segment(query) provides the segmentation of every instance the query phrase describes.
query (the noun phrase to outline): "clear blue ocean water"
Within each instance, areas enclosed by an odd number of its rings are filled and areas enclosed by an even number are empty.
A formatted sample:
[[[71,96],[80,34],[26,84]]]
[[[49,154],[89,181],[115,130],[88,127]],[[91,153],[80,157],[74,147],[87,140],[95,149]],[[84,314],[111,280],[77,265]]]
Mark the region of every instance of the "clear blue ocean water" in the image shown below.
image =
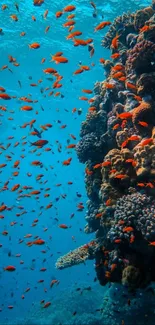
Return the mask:
[[[105,49],[101,46],[102,39],[108,29],[106,28],[95,34],[94,29],[102,20],[112,21],[119,15],[128,11],[134,11],[150,4],[150,1],[95,0],[97,15],[93,18],[93,8],[88,0],[77,0],[69,3],[65,0],[45,0],[41,6],[34,6],[32,0],[18,0],[19,12],[15,5],[15,1],[7,1],[0,4],[0,27],[3,31],[0,35],[0,85],[6,89],[6,93],[16,97],[7,101],[1,100],[0,105],[5,106],[6,111],[0,110],[0,164],[7,164],[0,171],[0,204],[4,203],[10,209],[1,212],[0,231],[0,324],[95,324],[120,324],[123,317],[114,313],[113,317],[109,318],[107,311],[103,314],[94,310],[100,309],[104,298],[112,299],[117,294],[116,300],[123,306],[124,302],[119,296],[120,288],[115,288],[110,292],[108,287],[101,287],[95,280],[94,261],[89,261],[84,264],[60,271],[55,268],[56,261],[59,257],[94,238],[93,234],[86,235],[84,232],[87,198],[84,181],[84,165],[78,161],[75,150],[65,148],[72,143],[76,144],[79,139],[80,126],[86,115],[88,104],[78,98],[83,95],[82,89],[93,89],[95,82],[105,80],[104,71],[99,61],[101,57],[107,60],[110,56],[110,51]],[[66,40],[68,29],[62,26],[66,21],[67,13],[58,19],[54,16],[56,12],[62,9],[70,3],[76,6],[75,14],[76,30],[82,31],[82,39],[93,38],[95,53],[91,59],[87,47],[74,47],[72,40]],[[48,145],[33,152],[34,147],[29,144],[40,139],[30,134],[34,130],[28,125],[22,129],[23,123],[28,123],[35,118],[34,128],[41,130],[40,126],[49,123],[53,126],[42,131],[42,139],[48,140]],[[59,89],[54,90],[54,93],[61,91],[59,96],[49,96],[53,81],[49,80],[52,76],[45,74],[42,70],[50,67],[55,68],[63,78],[60,82],[64,85]],[[50,62],[51,58],[57,51],[62,51],[64,56],[69,60],[67,64],[57,64]],[[25,244],[29,241],[34,240],[34,236],[38,236],[45,241],[45,245],[41,246],[34,245],[30,247]],[[74,71],[79,68],[80,63],[90,66],[90,70],[82,74],[73,75]],[[37,199],[35,195],[28,197],[20,197],[20,195],[29,193],[34,190],[41,191]],[[42,308],[41,300],[51,301],[51,306],[46,309]],[[24,96],[37,101],[36,103],[27,103],[19,99]],[[13,272],[5,272],[4,268],[11,264],[17,269]],[[35,42],[39,43],[41,48],[34,50],[27,46]],[[19,108],[25,105],[32,105],[33,111],[23,111]],[[8,56],[14,57],[20,66],[15,66],[9,60]],[[69,166],[64,166],[62,162],[70,157],[73,158]],[[84,290],[80,296],[76,288],[87,288],[91,286],[91,290]],[[53,279],[57,279],[60,283],[51,288],[50,284]],[[41,167],[31,165],[34,160],[38,160],[42,163]],[[85,208],[79,212],[77,207],[81,201]],[[15,184],[20,184],[19,189],[15,191],[10,191]],[[59,224],[65,224],[70,227],[66,229],[59,228]],[[10,16],[16,14],[19,21],[14,21]],[[14,168],[14,163],[19,160],[19,168]],[[39,181],[35,179],[39,174],[43,174]],[[52,202],[52,206],[49,210],[45,207]],[[45,33],[46,26],[50,26],[49,32]],[[48,10],[46,20],[42,15]],[[26,33],[24,37],[19,36],[22,31]],[[70,133],[75,136],[76,140],[71,139]],[[4,4],[8,6],[5,10],[1,8]],[[12,175],[15,171],[19,172],[18,176]],[[35,219],[39,219],[34,227],[33,224]],[[6,190],[3,186],[9,181]],[[45,272],[40,271],[42,267],[46,268]],[[71,112],[74,108],[78,109],[75,113]],[[23,186],[33,187],[25,190]],[[49,197],[44,197],[45,193],[49,193]],[[33,236],[29,238],[24,238],[29,234]],[[47,146],[51,151],[44,151]],[[108,311],[110,305],[105,305]],[[13,305],[13,310],[7,307]],[[46,61],[41,64],[43,57]],[[35,15],[36,21],[31,19]],[[38,283],[39,279],[45,282]],[[127,311],[130,317],[131,311]],[[78,114],[80,108],[82,113]],[[65,129],[60,127],[66,125]],[[20,143],[15,146],[16,141]],[[73,182],[72,186],[67,184]],[[8,234],[4,235],[5,230]]]

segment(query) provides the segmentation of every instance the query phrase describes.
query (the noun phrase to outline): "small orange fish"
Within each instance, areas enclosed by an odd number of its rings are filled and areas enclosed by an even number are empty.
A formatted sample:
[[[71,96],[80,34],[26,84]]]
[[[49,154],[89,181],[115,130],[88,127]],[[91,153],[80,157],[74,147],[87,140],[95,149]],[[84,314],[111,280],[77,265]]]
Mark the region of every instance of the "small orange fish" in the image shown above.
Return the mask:
[[[144,127],[148,127],[149,126],[147,122],[141,121],[139,121],[138,124]]]
[[[40,44],[35,42],[36,43],[33,43],[28,45],[30,49],[36,49],[40,48]]]
[[[113,200],[110,199],[106,200],[105,205],[108,206],[106,207],[111,206],[112,201]]]
[[[95,218],[101,218],[103,214],[104,213],[100,213],[96,214]]]
[[[114,177],[117,179],[123,179],[127,176],[123,174],[119,174]]]
[[[74,25],[75,23],[75,21],[73,20],[71,20],[63,24],[63,27],[69,27]]]
[[[52,61],[55,61],[56,64],[63,63],[68,63],[68,59],[64,57],[60,56],[55,57],[57,56],[52,56]]]
[[[140,137],[136,135],[132,135],[132,136],[128,138],[128,141],[139,141],[140,139]]]
[[[93,168],[96,169],[102,167],[102,163],[101,163],[94,165]]]
[[[75,10],[77,8],[73,5],[67,5],[63,10],[63,12],[71,12]]]
[[[124,119],[132,118],[132,114],[129,112],[123,112],[125,113],[117,114],[117,118]]]
[[[106,60],[104,58],[100,58],[99,61],[101,64],[104,64]]]
[[[146,25],[145,25],[141,28],[140,29],[140,33],[149,31],[150,30],[150,26]]]
[[[125,227],[123,228],[123,232],[130,232],[134,231],[134,228],[130,226],[129,227]]]
[[[65,229],[68,229],[69,227],[65,224],[61,224],[60,223],[59,228]]]
[[[115,53],[112,55],[111,56],[112,59],[116,59],[120,57],[120,54],[119,53]]]
[[[87,168],[86,167],[85,171],[87,175],[91,176],[93,173],[93,171],[91,171]]]
[[[55,18],[60,18],[62,16],[63,12],[62,11],[58,11],[59,12],[56,12],[55,16],[57,17]]]
[[[114,125],[112,129],[115,130],[119,128],[120,127],[119,123],[118,123]]]
[[[152,143],[153,139],[154,138],[149,138],[147,139],[146,139],[140,142],[139,144],[140,146],[144,146]]]
[[[111,22],[107,21],[103,22],[102,22],[96,26],[94,30],[95,32],[100,30],[104,28],[109,25],[111,25]]]
[[[134,83],[126,82],[126,88],[128,88],[136,91],[137,89],[136,85],[132,84]]]
[[[118,47],[118,40],[120,36],[117,34],[116,35],[112,40],[111,45],[112,50],[113,49],[117,49]]]
[[[149,242],[149,246],[155,246],[155,241],[153,242]]]
[[[65,166],[69,166],[71,162],[72,158],[69,158],[61,163]]]
[[[102,163],[102,167],[110,166],[111,165],[111,161],[105,161]]]

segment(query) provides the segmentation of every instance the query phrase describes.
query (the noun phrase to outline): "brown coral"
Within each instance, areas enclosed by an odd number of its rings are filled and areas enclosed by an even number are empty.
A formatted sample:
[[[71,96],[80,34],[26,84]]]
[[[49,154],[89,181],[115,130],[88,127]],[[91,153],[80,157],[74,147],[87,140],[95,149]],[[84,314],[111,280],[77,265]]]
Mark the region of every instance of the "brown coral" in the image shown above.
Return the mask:
[[[147,72],[151,72],[153,71],[153,67],[151,63],[153,60],[154,62],[155,45],[153,42],[146,40],[142,40],[144,41],[139,42],[130,50],[128,50],[128,58],[126,62],[125,69],[127,74],[130,74],[132,70],[136,70],[134,71],[138,74],[141,74]]]
[[[148,130],[148,132],[150,128],[151,130],[151,126],[153,122],[154,118],[152,110],[152,105],[150,103],[143,101],[142,101],[139,106],[138,106],[133,110],[132,121],[135,128],[140,132],[146,132],[146,128],[139,124],[139,122],[144,122],[148,123],[149,127]]]
[[[150,72],[152,73],[146,73],[142,74],[138,80],[136,85],[137,87],[137,94],[142,97],[150,95],[154,101],[155,99],[155,72]]]
[[[155,176],[155,147],[154,143],[150,145],[142,146],[138,145],[134,147],[133,151],[134,155],[134,158],[136,162],[135,170],[138,177],[147,177],[147,181],[148,179],[148,177]],[[154,134],[154,128],[153,130],[153,136]]]
[[[144,26],[146,21],[147,20],[151,18],[151,17],[154,13],[154,11],[152,7],[148,7],[137,11],[134,18],[134,26],[136,30],[138,30]]]
[[[141,282],[141,274],[139,269],[133,266],[130,265],[128,266],[123,270],[122,277],[122,284],[129,287],[130,289],[134,289],[139,287]]]

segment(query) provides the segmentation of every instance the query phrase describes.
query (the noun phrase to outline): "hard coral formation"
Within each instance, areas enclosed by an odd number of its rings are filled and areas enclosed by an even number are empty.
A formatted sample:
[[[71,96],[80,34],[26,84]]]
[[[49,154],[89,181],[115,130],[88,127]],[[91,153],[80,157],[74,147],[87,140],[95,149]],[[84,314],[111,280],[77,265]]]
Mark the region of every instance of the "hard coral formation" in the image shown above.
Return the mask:
[[[154,13],[154,11],[152,7],[148,7],[137,11],[134,16],[134,26],[135,30],[140,31],[138,30],[144,26],[146,21],[150,19]]]
[[[145,73],[139,76],[141,77],[137,80],[137,94],[142,97],[146,97],[146,99],[149,95],[154,101],[155,99],[155,72],[150,72],[152,73]]]
[[[102,44],[104,47],[111,48],[112,60],[106,60],[104,65],[106,80],[95,83],[93,102],[88,109],[86,119],[82,124],[80,134],[81,138],[76,147],[78,157],[81,162],[86,163],[85,174],[85,181],[88,197],[86,219],[87,223],[85,229],[86,233],[95,233],[95,240],[75,250],[60,258],[57,263],[57,268],[68,267],[85,261],[89,259],[95,259],[95,270],[100,284],[104,285],[109,282],[118,282],[133,290],[137,288],[147,286],[150,281],[155,281],[155,161],[155,61],[155,1],[153,0],[152,6],[139,10],[134,14],[125,14],[115,19],[108,32],[104,37]]]
[[[128,58],[126,62],[126,73],[129,74],[133,70],[138,74],[146,73],[147,72],[151,72],[154,68],[152,64],[153,61],[154,63],[155,57],[155,43],[152,42],[147,40],[143,40],[139,42],[130,50],[128,50]]]

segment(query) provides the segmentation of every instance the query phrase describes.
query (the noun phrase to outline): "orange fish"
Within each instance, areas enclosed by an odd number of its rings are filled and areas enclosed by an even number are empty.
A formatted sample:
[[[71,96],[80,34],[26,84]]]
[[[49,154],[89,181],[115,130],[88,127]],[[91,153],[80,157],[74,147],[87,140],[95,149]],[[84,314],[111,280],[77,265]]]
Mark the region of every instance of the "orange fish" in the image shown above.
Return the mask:
[[[153,242],[149,242],[149,246],[155,246],[155,241]]]
[[[10,16],[11,19],[17,22],[18,20],[18,19],[17,15],[14,14]]]
[[[86,167],[85,171],[87,175],[91,176],[93,173],[93,171],[91,171],[87,168]]]
[[[104,58],[100,58],[99,60],[101,64],[104,64],[106,60]]]
[[[59,12],[56,12],[55,16],[57,17],[55,18],[60,18],[62,16],[63,12],[62,11],[58,11]]]
[[[11,272],[16,270],[16,268],[14,266],[10,265],[6,267],[5,266],[4,270],[7,271]]]
[[[79,69],[77,69],[73,74],[75,75],[83,73],[85,71],[81,68]]]
[[[69,227],[65,224],[61,224],[60,223],[59,228],[65,229],[68,229]]]
[[[116,54],[111,55],[111,58],[116,59],[120,57],[120,54],[118,53],[114,53]]]
[[[69,166],[72,159],[73,158],[69,158],[61,163],[65,166]]]
[[[101,218],[103,214],[104,213],[100,213],[96,214],[95,218]]]
[[[117,179],[123,179],[127,176],[123,174],[119,174],[114,177]]]
[[[123,112],[125,113],[117,114],[117,118],[124,119],[132,118],[132,114],[129,112]]]
[[[104,82],[104,86],[108,89],[114,89],[115,88],[115,84],[110,83],[106,82]]]
[[[92,90],[86,89],[82,89],[82,92],[89,94],[92,94]]]
[[[67,149],[71,149],[76,147],[76,145],[75,144],[71,144],[67,146]]]
[[[147,122],[141,121],[139,121],[138,124],[144,127],[148,127],[149,126]]]
[[[30,49],[36,49],[40,48],[40,44],[36,42],[28,45]]]
[[[94,30],[95,32],[100,30],[104,28],[109,25],[111,25],[111,22],[105,21],[107,22],[102,22],[96,26]]]
[[[112,50],[113,49],[117,49],[118,47],[118,40],[120,36],[117,34],[116,35],[112,40],[111,45]]]
[[[33,107],[31,106],[23,106],[19,109],[22,111],[32,111],[33,109]]]
[[[63,12],[71,12],[75,10],[77,8],[73,5],[67,5],[63,10]]]
[[[96,169],[102,167],[102,163],[101,163],[94,165],[93,168]]]
[[[120,127],[119,123],[118,123],[114,125],[112,129],[115,130],[119,128]]]
[[[102,167],[110,166],[111,165],[111,161],[106,161],[102,163]]]
[[[123,232],[130,232],[134,231],[134,228],[130,226],[129,227],[125,227],[123,228]]]
[[[133,90],[137,90],[137,88],[133,83],[127,82],[126,83],[126,88],[132,89]]]
[[[75,23],[75,21],[73,20],[71,20],[63,24],[63,27],[69,27],[74,25]]]
[[[5,93],[1,93],[0,95],[0,99],[9,100],[12,98],[7,94]]]
[[[136,135],[132,135],[132,136],[128,138],[128,141],[139,141],[140,139],[140,137]]]
[[[142,141],[141,141],[139,145],[142,146],[148,145],[148,144],[152,143],[153,139],[154,138],[149,138],[147,139],[146,139]]]
[[[73,37],[78,36],[82,35],[82,32],[78,31],[74,31],[74,32],[70,34],[66,37],[67,41],[69,39],[75,38]]]
[[[141,28],[140,29],[140,33],[149,31],[150,30],[150,26],[146,25],[145,25]]]
[[[52,61],[55,61],[56,64],[63,63],[67,63],[68,61],[68,59],[64,57],[60,56],[55,57],[57,56],[52,56]]]

